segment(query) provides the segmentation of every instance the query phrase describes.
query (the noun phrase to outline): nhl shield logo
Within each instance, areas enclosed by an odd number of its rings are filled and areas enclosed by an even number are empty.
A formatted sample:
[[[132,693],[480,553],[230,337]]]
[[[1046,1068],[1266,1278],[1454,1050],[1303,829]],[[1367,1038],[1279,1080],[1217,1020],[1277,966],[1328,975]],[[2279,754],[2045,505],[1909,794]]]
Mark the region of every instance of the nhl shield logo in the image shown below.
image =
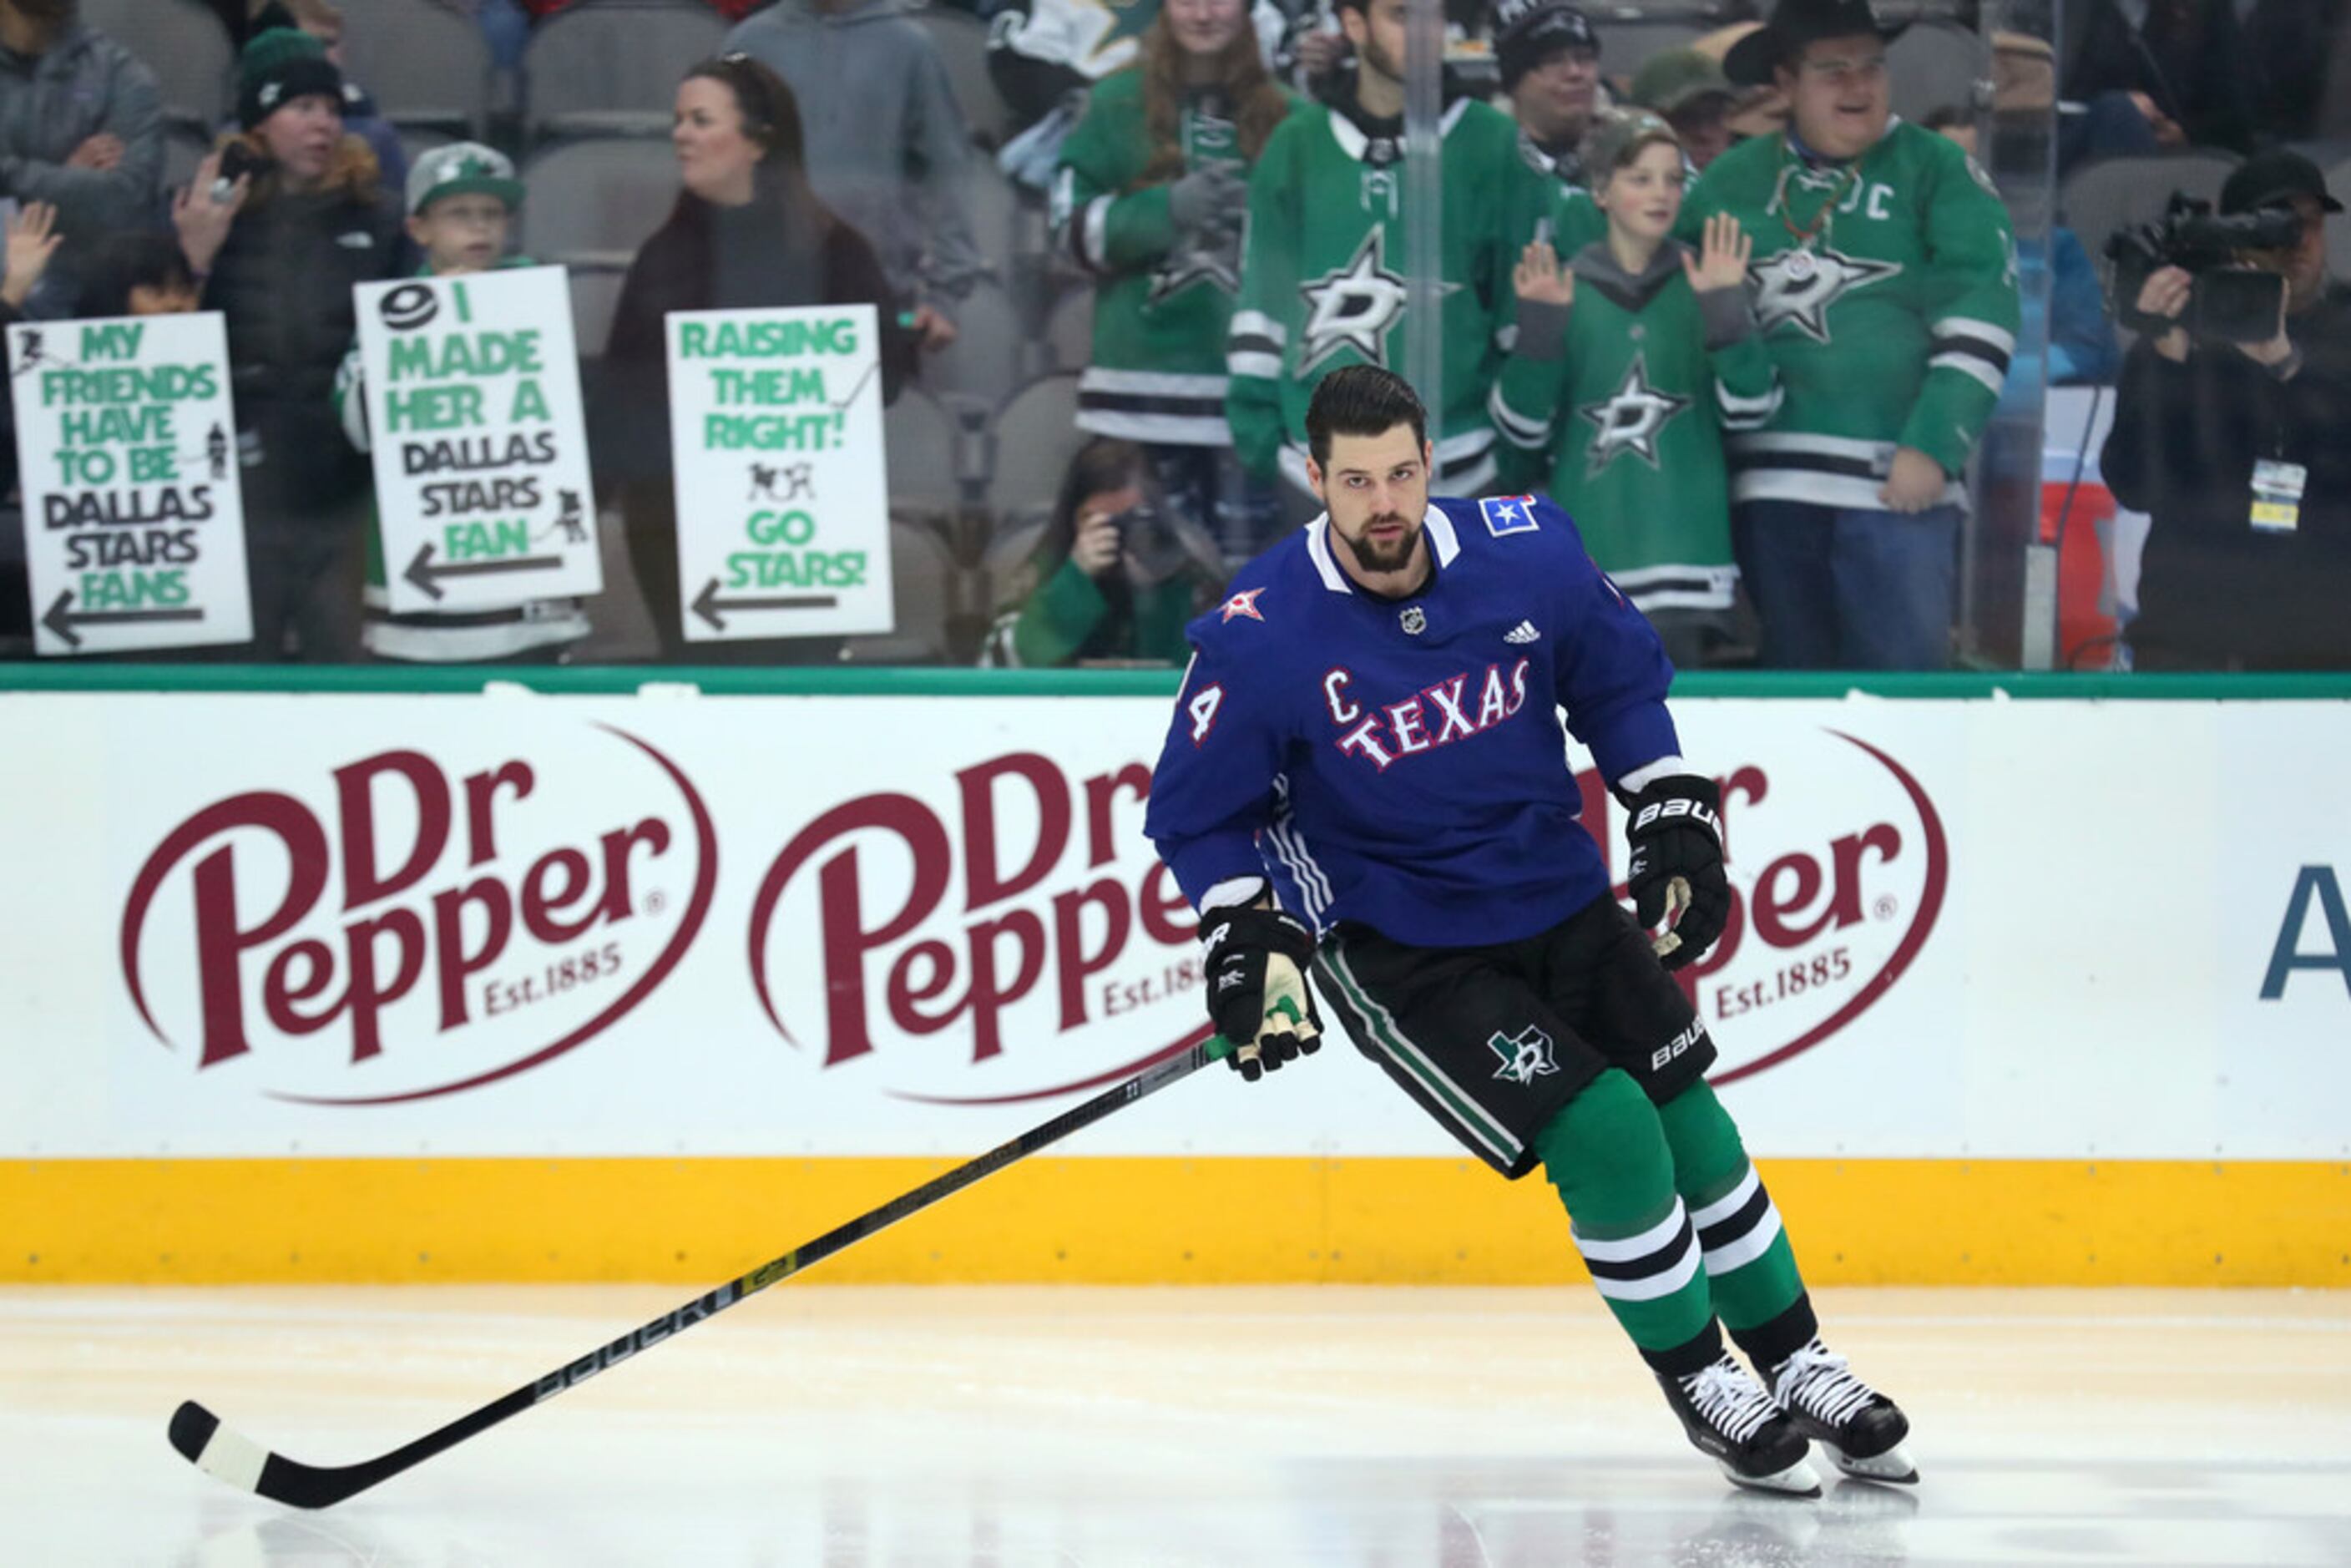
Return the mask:
[[[1417,605],[1406,606],[1401,612],[1399,618],[1402,630],[1408,635],[1418,635],[1425,630],[1426,622],[1424,611]]]
[[[1501,1062],[1494,1078],[1529,1086],[1539,1076],[1556,1074],[1560,1071],[1555,1061],[1552,1040],[1540,1029],[1531,1024],[1513,1038],[1496,1030],[1487,1042]]]

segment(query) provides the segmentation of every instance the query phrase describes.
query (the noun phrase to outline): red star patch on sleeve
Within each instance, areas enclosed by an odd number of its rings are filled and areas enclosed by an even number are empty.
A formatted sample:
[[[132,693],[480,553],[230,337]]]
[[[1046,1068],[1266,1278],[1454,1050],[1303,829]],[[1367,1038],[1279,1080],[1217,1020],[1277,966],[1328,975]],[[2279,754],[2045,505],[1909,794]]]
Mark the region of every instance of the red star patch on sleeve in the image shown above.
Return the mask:
[[[1257,607],[1256,601],[1265,590],[1261,588],[1234,593],[1222,607],[1221,623],[1228,623],[1238,617],[1244,616],[1262,622],[1264,618]]]

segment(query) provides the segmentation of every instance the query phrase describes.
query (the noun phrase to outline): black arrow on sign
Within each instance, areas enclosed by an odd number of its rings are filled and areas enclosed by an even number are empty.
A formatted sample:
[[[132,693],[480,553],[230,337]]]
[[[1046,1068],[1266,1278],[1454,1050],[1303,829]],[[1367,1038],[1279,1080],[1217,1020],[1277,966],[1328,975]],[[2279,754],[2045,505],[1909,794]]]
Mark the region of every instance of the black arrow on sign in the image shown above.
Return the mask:
[[[429,541],[422,546],[403,574],[405,579],[436,601],[445,596],[437,585],[437,579],[518,571],[558,570],[565,564],[562,557],[544,558],[525,557],[456,564],[432,565],[433,545]]]
[[[811,595],[720,599],[716,578],[709,580],[693,602],[692,609],[715,630],[724,631],[726,622],[718,612],[722,610],[744,611],[765,610],[811,610],[835,608],[839,601],[835,595]]]
[[[73,626],[146,622],[203,622],[205,613],[200,609],[165,609],[69,612],[74,591],[62,591],[43,617],[42,624],[74,649],[82,646],[82,639],[72,631]]]

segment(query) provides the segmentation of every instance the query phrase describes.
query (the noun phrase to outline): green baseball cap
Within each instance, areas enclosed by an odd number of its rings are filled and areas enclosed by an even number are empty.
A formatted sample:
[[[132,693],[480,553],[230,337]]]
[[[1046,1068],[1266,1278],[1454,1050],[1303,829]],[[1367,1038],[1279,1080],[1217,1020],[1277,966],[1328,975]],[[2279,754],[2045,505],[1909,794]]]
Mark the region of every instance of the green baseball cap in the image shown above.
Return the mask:
[[[422,214],[430,204],[445,197],[469,193],[485,193],[497,198],[512,211],[521,208],[526,186],[517,178],[512,162],[496,150],[475,142],[461,141],[431,149],[418,157],[409,172],[406,193],[410,214]]]
[[[1737,91],[1717,62],[1697,49],[1685,47],[1662,51],[1646,59],[1633,78],[1629,94],[1631,103],[1668,114],[1677,112],[1702,97],[1719,95],[1728,100],[1737,98]]]

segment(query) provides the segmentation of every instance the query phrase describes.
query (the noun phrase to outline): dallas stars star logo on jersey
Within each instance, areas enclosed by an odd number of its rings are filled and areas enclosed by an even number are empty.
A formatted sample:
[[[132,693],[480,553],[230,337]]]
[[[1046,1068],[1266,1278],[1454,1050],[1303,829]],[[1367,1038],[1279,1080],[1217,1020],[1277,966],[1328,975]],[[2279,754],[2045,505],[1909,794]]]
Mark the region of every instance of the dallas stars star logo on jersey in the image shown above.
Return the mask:
[[[1300,287],[1308,310],[1300,361],[1294,373],[1301,381],[1342,350],[1352,349],[1372,365],[1387,369],[1386,341],[1389,329],[1402,318],[1406,303],[1406,279],[1384,267],[1384,226],[1371,227],[1347,264]],[[1455,291],[1458,284],[1439,283],[1439,298]]]
[[[1536,1077],[1555,1074],[1560,1071],[1555,1061],[1551,1038],[1538,1028],[1531,1025],[1513,1037],[1496,1031],[1487,1042],[1502,1063],[1494,1077],[1521,1085],[1531,1084]]]
[[[1155,306],[1194,284],[1206,282],[1229,295],[1238,295],[1239,286],[1240,235],[1238,228],[1227,229],[1205,246],[1180,240],[1151,274],[1151,286],[1145,307]]]
[[[1645,351],[1635,352],[1618,388],[1606,399],[1577,407],[1578,416],[1593,423],[1595,431],[1588,454],[1587,476],[1597,476],[1618,455],[1628,452],[1656,469],[1659,465],[1657,441],[1671,420],[1690,408],[1694,400],[1660,392],[1650,383],[1646,374]]]
[[[1823,345],[1832,341],[1826,316],[1831,307],[1850,291],[1896,277],[1904,268],[1897,263],[1849,256],[1828,246],[1813,250],[1792,247],[1750,265],[1759,329],[1767,334],[1785,321]]]

